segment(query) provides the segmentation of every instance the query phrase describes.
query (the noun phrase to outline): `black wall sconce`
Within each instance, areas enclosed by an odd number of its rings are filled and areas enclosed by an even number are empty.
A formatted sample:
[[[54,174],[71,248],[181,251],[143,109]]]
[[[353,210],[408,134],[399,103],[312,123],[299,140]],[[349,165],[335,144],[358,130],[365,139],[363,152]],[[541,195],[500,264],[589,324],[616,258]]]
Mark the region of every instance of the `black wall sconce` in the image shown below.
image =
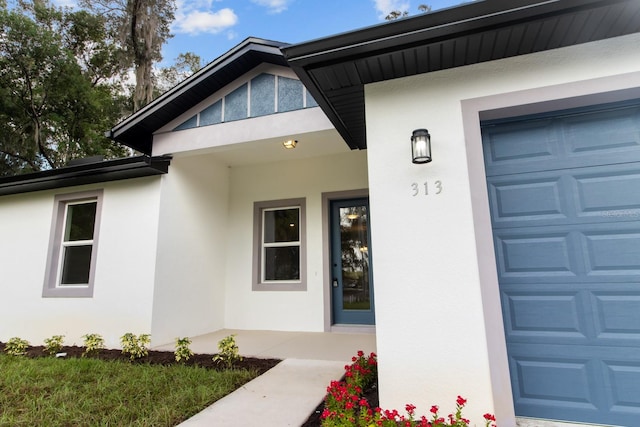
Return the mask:
[[[411,139],[412,158],[412,162],[418,164],[432,162],[431,148],[431,144],[430,135],[426,129],[417,129],[413,131]]]

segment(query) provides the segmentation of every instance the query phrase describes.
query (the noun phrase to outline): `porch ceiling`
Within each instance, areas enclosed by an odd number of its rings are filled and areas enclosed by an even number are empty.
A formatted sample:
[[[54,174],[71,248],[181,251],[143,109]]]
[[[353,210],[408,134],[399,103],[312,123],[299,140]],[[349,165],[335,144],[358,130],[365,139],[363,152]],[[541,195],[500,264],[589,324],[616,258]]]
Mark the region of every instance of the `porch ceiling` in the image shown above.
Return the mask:
[[[282,48],[283,52],[289,63],[351,148],[366,148],[364,85],[377,82],[553,49],[640,32],[640,0],[519,0],[497,1],[486,0],[399,20],[393,22]]]
[[[271,138],[197,150],[174,154],[174,157],[197,155],[213,155],[222,163],[230,167],[306,159],[343,153],[347,153],[351,151],[335,129],[295,135],[285,137]],[[298,141],[295,149],[284,149],[283,142],[289,139],[293,139]]]

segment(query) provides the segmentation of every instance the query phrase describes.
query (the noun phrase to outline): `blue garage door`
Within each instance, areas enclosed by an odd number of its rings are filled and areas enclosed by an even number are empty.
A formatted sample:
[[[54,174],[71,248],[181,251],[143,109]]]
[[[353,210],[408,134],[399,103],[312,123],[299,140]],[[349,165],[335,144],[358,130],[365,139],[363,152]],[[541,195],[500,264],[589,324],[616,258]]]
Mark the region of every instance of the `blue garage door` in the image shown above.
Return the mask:
[[[498,122],[483,123],[483,141],[495,247],[505,329],[516,414],[521,416],[640,427],[640,103],[627,103]]]

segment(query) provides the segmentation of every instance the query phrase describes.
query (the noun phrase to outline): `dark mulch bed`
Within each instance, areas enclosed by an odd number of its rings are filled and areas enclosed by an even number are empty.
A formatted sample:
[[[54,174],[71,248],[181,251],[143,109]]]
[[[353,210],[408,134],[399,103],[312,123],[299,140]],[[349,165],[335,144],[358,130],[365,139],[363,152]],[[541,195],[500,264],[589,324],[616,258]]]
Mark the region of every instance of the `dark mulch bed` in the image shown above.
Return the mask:
[[[112,360],[125,361],[133,363],[168,365],[177,364],[173,351],[158,351],[150,350],[149,355],[142,358],[131,361],[128,355],[122,353],[122,351],[117,349],[102,349],[87,357],[105,360]],[[238,369],[253,369],[262,374],[273,367],[282,360],[276,359],[264,359],[247,357],[243,357],[243,361],[238,361],[233,364],[233,368]],[[226,366],[219,361],[212,361],[212,354],[194,354],[189,360],[179,363],[188,366],[197,366],[209,369],[220,370],[226,369]],[[59,352],[66,353],[65,358],[80,357],[86,348],[75,346],[66,346]],[[44,346],[31,346],[27,351],[26,357],[53,357],[44,351]],[[0,342],[0,352],[4,352],[5,344]]]
[[[371,408],[379,407],[379,400],[377,382],[377,378],[370,386],[363,390],[362,397],[367,400]],[[306,421],[301,427],[321,427],[321,415],[324,409],[324,402],[321,402],[312,413]],[[344,381],[344,378],[341,379]]]

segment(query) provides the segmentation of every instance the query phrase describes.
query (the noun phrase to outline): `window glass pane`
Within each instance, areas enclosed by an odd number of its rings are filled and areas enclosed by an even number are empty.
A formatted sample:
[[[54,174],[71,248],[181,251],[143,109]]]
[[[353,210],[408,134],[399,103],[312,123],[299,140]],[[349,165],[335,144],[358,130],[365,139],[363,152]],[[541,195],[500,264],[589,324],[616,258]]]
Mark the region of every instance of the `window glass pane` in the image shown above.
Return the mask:
[[[251,80],[251,117],[256,117],[275,113],[275,75],[262,74]]]
[[[248,113],[247,108],[248,108],[247,91],[247,84],[243,85],[225,97],[224,118],[225,122],[248,118],[247,117]]]
[[[222,119],[222,102],[221,100],[208,107],[202,111],[201,110],[200,117],[200,126],[211,125],[221,123]]]
[[[289,208],[291,209],[273,210],[264,211],[264,243],[288,242],[299,241],[299,208]]]
[[[278,76],[278,111],[283,112],[295,110],[303,108],[303,87],[301,82],[297,80]]]
[[[67,206],[67,214],[64,241],[92,240],[93,236],[95,219],[96,214],[97,202],[94,202],[78,204],[71,204]]]
[[[82,246],[70,246],[64,247],[64,251],[62,265],[62,270],[61,285],[89,284],[90,265],[91,261],[92,245],[84,245]]]
[[[293,247],[273,247],[265,248],[265,267],[264,272],[266,281],[291,280],[300,280],[300,274],[299,270],[300,260],[300,249],[297,245]]]
[[[197,127],[197,115],[196,115],[187,120],[173,129],[175,131],[188,129]]]

